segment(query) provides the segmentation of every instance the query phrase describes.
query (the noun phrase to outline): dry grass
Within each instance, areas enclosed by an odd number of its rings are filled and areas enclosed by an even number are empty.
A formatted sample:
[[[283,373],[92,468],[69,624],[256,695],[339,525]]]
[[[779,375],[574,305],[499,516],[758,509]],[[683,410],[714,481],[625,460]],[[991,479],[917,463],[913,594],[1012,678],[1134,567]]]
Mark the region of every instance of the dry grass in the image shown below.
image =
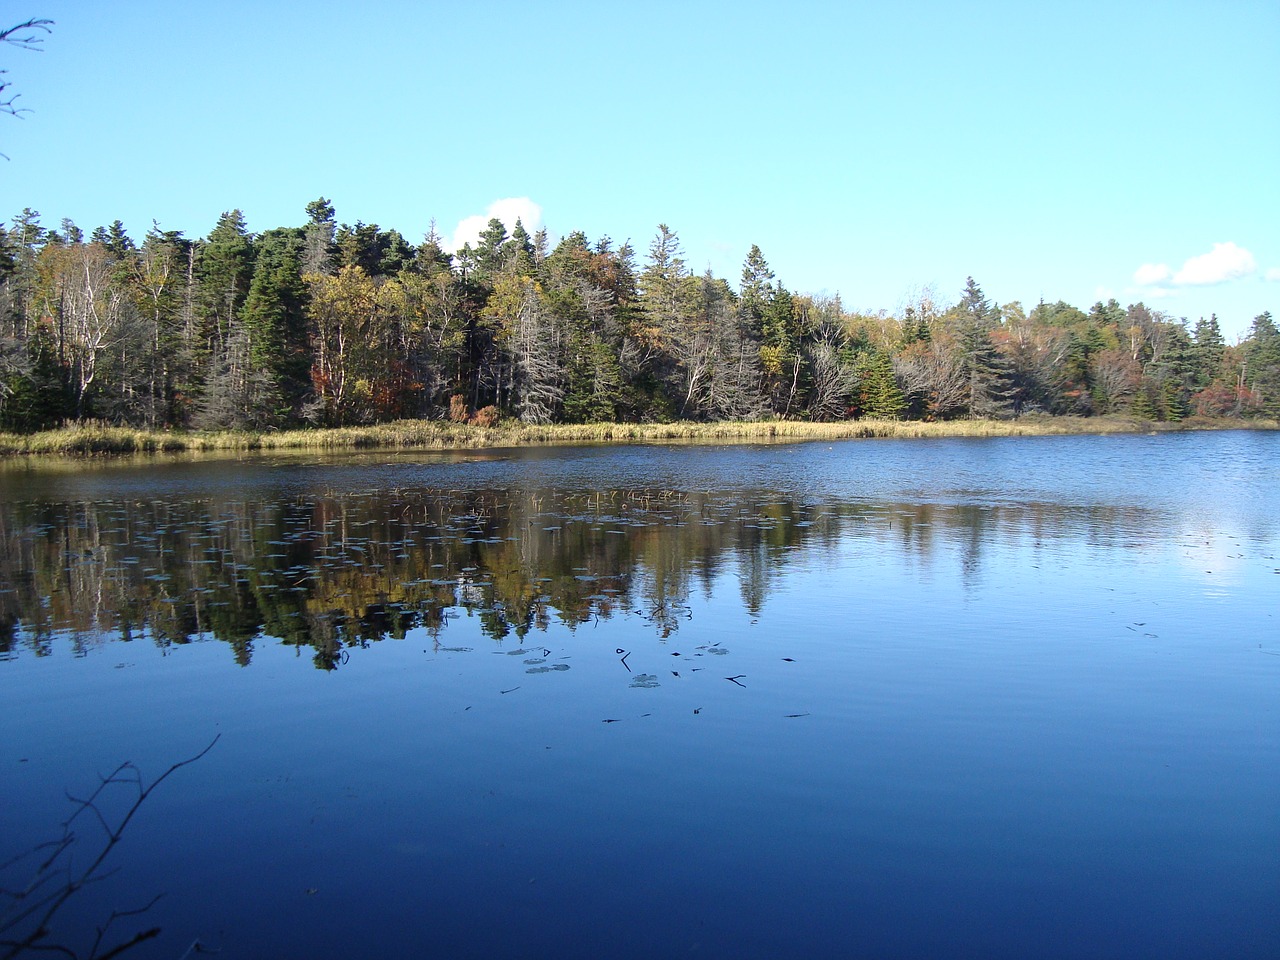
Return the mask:
[[[149,453],[240,453],[258,451],[331,451],[365,449],[440,450],[564,444],[686,442],[785,442],[863,438],[988,437],[1076,434],[1108,434],[1201,429],[1280,428],[1275,421],[1216,421],[1189,419],[1176,424],[1156,423],[1124,417],[1079,418],[1036,416],[1007,421],[963,420],[932,423],[912,421],[866,420],[819,423],[795,421],[641,424],[528,425],[510,421],[489,428],[441,421],[403,421],[373,426],[267,432],[185,432],[147,431],[95,425],[77,425],[30,435],[0,434],[0,457],[18,457],[32,455],[78,456]]]

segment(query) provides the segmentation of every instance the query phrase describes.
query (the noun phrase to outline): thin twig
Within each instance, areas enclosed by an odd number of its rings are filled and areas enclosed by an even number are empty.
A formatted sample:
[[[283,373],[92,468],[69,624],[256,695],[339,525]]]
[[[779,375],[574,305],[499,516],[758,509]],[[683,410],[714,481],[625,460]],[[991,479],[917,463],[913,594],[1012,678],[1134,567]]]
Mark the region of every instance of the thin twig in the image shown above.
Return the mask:
[[[171,766],[149,785],[145,784],[138,768],[126,760],[106,777],[99,777],[99,784],[86,799],[78,799],[67,793],[77,809],[63,824],[63,837],[42,844],[6,862],[2,868],[7,868],[36,852],[50,850],[26,888],[20,892],[0,890],[0,894],[12,901],[10,909],[0,917],[0,948],[4,948],[3,960],[8,960],[28,952],[55,953],[78,959],[79,954],[64,945],[46,942],[54,919],[71,897],[84,888],[112,876],[116,871],[103,871],[104,862],[123,836],[124,832],[138,810],[155,789],[176,771],[204,757],[220,739],[220,733],[200,752]],[[106,833],[106,841],[85,869],[76,871],[63,858],[77,838],[72,825],[87,810]],[[102,953],[98,953],[107,932],[116,920],[145,913],[158,901],[159,895],[143,907],[113,912],[97,933],[88,960],[108,960],[159,934],[159,927],[142,931]],[[131,787],[138,793],[114,828],[99,806],[104,791],[115,784]],[[33,896],[57,879],[61,885],[32,900]],[[34,927],[24,936],[16,936],[18,930],[30,922]],[[7,38],[0,32],[0,41]]]

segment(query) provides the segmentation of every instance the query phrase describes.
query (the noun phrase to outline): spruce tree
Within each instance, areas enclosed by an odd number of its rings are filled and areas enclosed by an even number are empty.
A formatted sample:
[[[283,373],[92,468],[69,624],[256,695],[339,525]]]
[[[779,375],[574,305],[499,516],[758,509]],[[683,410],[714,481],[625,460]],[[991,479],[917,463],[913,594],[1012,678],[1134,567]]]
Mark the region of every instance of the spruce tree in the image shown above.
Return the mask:
[[[1260,412],[1270,418],[1280,418],[1280,334],[1270,312],[1268,311],[1255,317],[1245,348],[1245,384],[1257,395],[1260,405]]]
[[[750,249],[744,262],[739,291],[739,314],[746,328],[756,339],[762,336],[763,317],[768,306],[773,299],[775,291],[773,284],[774,275],[758,246],[753,244]]]
[[[259,378],[258,383],[271,387],[263,397],[263,403],[278,403],[278,409],[260,411],[259,416],[264,423],[277,423],[300,412],[303,399],[308,391],[310,362],[305,311],[305,290],[300,261],[306,252],[305,232],[287,227],[264,233],[258,240],[254,270],[241,316],[248,339],[248,362]]]
[[[968,277],[959,307],[961,320],[960,345],[962,368],[968,382],[969,414],[975,417],[1003,418],[1012,415],[1015,389],[1012,364],[993,342],[991,334],[1000,317],[999,311],[989,301],[973,278]]]
[[[25,345],[14,344],[15,349],[26,353],[6,379],[0,401],[0,429],[21,433],[26,433],[53,428],[74,415],[74,398],[69,384],[67,371],[57,362],[54,346],[46,325],[38,325],[33,336]]]
[[[906,401],[898,384],[890,357],[883,350],[869,349],[860,353],[858,367],[861,384],[860,394],[862,415],[869,418],[899,420],[906,408]]]
[[[337,253],[335,241],[336,233],[335,210],[331,202],[321,197],[305,206],[309,222],[303,227],[304,241],[301,268],[304,274],[331,275],[335,269]]]
[[[1218,376],[1221,369],[1225,350],[1225,344],[1216,314],[1212,314],[1207,320],[1202,317],[1197,322],[1192,335],[1193,341],[1194,374],[1195,386],[1199,390],[1208,387]]]

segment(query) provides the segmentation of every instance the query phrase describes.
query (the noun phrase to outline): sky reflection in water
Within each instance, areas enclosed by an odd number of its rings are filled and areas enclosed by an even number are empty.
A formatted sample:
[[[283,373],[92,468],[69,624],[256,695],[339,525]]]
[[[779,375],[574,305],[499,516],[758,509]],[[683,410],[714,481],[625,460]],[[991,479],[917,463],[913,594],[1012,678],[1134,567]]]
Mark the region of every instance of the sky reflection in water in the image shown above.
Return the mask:
[[[119,878],[84,896],[85,923],[132,897],[167,891],[153,918],[166,929],[155,956],[179,954],[194,937],[238,955],[678,955],[1267,956],[1276,945],[1275,891],[1280,888],[1280,646],[1277,642],[1276,434],[547,450],[461,455],[286,459],[55,471],[9,466],[0,477],[0,651],[4,850],[57,832],[63,794],[127,757],[153,775],[222,733],[214,752],[164,785],[130,829]]]

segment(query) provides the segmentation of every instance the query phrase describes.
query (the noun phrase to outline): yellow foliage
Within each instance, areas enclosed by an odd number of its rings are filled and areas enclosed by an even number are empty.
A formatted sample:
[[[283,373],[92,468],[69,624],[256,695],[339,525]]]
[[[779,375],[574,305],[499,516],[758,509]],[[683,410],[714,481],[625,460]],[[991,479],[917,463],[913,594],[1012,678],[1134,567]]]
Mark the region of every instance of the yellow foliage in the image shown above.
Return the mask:
[[[766,374],[774,376],[781,374],[785,357],[784,351],[781,347],[766,345],[760,347],[759,351],[762,368]]]

